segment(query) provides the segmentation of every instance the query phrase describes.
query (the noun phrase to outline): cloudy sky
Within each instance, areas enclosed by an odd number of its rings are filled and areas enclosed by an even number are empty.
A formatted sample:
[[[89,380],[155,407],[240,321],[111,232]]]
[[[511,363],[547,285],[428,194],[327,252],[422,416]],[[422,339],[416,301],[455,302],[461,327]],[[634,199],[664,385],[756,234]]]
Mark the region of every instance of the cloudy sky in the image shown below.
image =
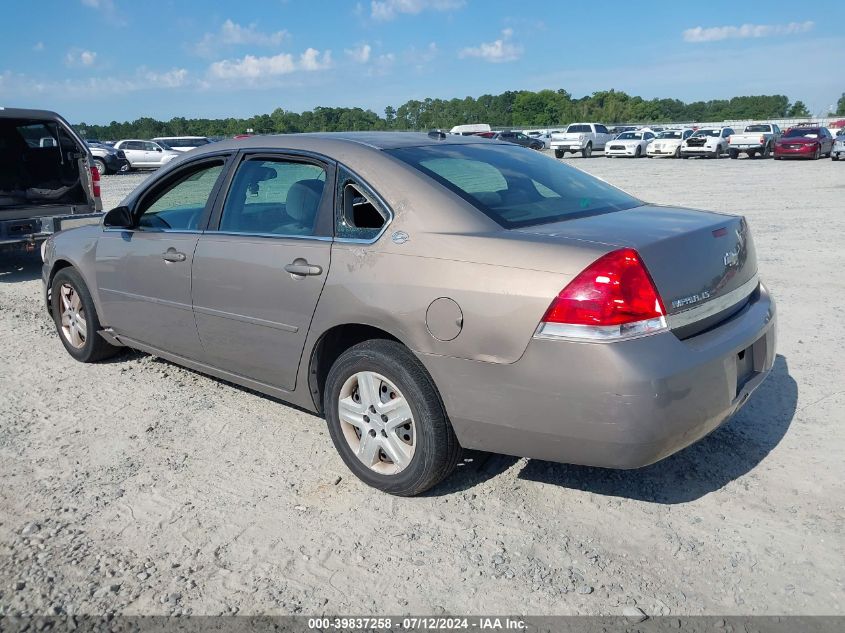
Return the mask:
[[[39,107],[57,110],[74,122],[102,123],[152,116],[157,118],[246,116],[282,108],[299,111],[319,106],[359,106],[383,112],[384,107],[430,96],[447,98],[523,89],[564,88],[576,96],[612,88],[647,97],[676,97],[688,101],[752,94],[781,94],[804,101],[815,115],[827,111],[845,89],[845,3],[840,0],[742,2],[717,0],[628,2],[601,0],[560,2],[485,0],[238,0],[44,0],[40,2],[5,0],[0,30],[0,106]]]

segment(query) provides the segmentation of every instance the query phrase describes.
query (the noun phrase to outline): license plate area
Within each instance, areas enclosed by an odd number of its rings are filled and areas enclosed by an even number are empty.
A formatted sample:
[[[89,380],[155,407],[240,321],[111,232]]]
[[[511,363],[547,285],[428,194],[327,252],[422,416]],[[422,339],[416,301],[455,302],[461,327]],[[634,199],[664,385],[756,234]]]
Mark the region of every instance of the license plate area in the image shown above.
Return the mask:
[[[743,387],[754,375],[753,346],[751,346],[738,353],[736,357],[737,367],[737,388],[736,393],[739,393]]]

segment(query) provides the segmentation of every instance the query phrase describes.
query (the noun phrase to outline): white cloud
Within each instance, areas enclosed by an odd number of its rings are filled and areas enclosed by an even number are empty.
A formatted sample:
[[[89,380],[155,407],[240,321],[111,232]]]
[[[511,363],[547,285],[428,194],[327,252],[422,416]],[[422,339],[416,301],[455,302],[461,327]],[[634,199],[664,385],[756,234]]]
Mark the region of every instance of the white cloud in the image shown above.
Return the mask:
[[[189,73],[187,69],[181,68],[176,68],[163,72],[152,71],[142,67],[139,71],[140,78],[150,87],[177,88],[186,85],[189,77]]]
[[[22,74],[14,74],[8,70],[0,73],[0,86],[4,91],[17,97],[29,98],[42,95],[47,96],[59,94],[63,97],[87,101],[105,96],[148,90],[175,89],[188,86],[205,87],[202,83],[191,78],[188,71],[182,68],[175,68],[165,71],[155,71],[141,66],[133,74],[122,76],[96,76],[83,79],[41,79]]]
[[[92,51],[73,48],[65,55],[65,64],[70,67],[89,67],[93,66],[97,58],[97,53]]]
[[[368,44],[365,43],[351,49],[345,49],[345,53],[349,58],[358,63],[366,63],[370,58],[372,47]]]
[[[309,48],[300,55],[298,61],[292,54],[286,53],[263,57],[248,55],[238,59],[223,60],[212,63],[209,67],[210,76],[217,79],[242,79],[251,80],[288,74],[298,71],[315,71],[327,69],[332,65],[331,51],[327,50],[322,53],[315,49]]]
[[[725,26],[704,28],[700,26],[684,30],[683,35],[684,42],[697,43],[735,39],[758,38],[780,35],[787,35],[804,33],[808,32],[814,28],[814,22],[810,21],[794,22],[783,25],[765,25],[745,24],[738,26]]]
[[[37,52],[41,52],[45,49],[45,45],[42,41],[38,41],[33,47],[32,50]]]
[[[216,33],[206,33],[200,41],[194,45],[194,49],[197,54],[208,57],[213,56],[220,47],[228,47],[250,45],[268,47],[278,47],[288,36],[288,32],[284,30],[272,32],[265,32],[259,31],[255,23],[243,26],[227,19]]]
[[[511,28],[502,29],[502,37],[490,43],[482,43],[476,47],[469,47],[462,49],[459,53],[459,58],[478,58],[491,63],[499,63],[515,61],[521,57],[523,50],[521,46],[512,42],[513,32]]]
[[[103,16],[108,21],[116,25],[124,26],[126,22],[118,14],[113,0],[81,0],[81,4],[88,8],[93,9]]]
[[[386,54],[379,55],[375,58],[368,72],[367,71],[368,76],[383,76],[389,74],[394,66],[396,61],[396,55],[393,53],[384,53]]]
[[[447,11],[462,8],[465,4],[465,0],[371,0],[371,16],[373,20],[388,21],[393,19],[398,15],[403,14],[416,15],[426,10],[441,11]]]

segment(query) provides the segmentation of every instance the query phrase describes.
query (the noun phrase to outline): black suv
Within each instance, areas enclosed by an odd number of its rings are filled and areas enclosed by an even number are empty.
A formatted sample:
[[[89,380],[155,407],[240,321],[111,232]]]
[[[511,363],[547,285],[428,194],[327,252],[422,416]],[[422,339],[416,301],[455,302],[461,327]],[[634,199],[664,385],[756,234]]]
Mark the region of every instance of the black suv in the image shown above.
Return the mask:
[[[492,138],[516,144],[536,150],[541,150],[544,146],[542,141],[528,136],[521,132],[513,131],[502,131],[495,134]]]

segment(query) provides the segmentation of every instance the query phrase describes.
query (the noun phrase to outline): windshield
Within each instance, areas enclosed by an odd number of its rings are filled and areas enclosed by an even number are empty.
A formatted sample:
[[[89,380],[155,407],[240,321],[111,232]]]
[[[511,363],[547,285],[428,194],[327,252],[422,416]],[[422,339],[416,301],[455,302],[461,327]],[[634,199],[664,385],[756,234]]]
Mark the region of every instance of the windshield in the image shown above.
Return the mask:
[[[642,132],[624,132],[617,137],[617,140],[626,140],[633,139],[637,140],[642,138]]]
[[[181,148],[188,148],[199,147],[209,143],[208,139],[202,138],[167,138],[162,141],[156,141],[162,144],[166,144],[170,149],[178,147]]]
[[[640,206],[642,202],[583,172],[531,150],[517,146],[468,144],[447,146],[425,146],[386,150],[390,154],[422,172],[464,199],[502,226],[509,229],[631,208]]]
[[[703,136],[712,137],[720,137],[720,130],[716,129],[703,129],[695,132],[692,136],[699,137],[705,137]]]
[[[771,132],[770,126],[766,125],[750,125],[745,128],[745,131],[750,133],[761,132]]]
[[[676,130],[668,130],[659,134],[657,138],[664,139],[682,139],[682,131]]]
[[[798,138],[802,137],[809,138],[818,138],[820,134],[820,130],[817,128],[794,128],[787,131],[784,135],[785,138]]]

